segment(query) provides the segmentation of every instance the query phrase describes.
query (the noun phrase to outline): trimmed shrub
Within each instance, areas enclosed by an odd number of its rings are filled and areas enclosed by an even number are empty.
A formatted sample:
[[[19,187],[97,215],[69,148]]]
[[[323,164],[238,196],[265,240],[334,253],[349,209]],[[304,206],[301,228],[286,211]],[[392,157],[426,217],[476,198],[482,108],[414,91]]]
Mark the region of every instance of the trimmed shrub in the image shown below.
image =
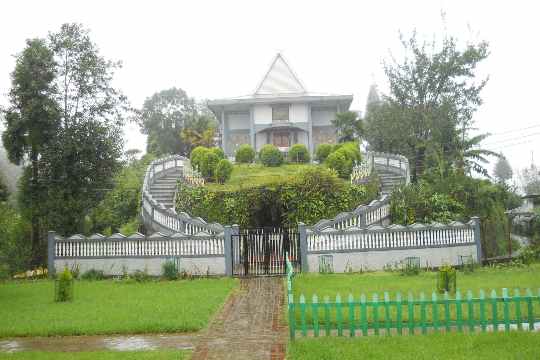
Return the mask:
[[[325,163],[329,168],[333,169],[337,172],[339,177],[346,179],[349,177],[352,171],[352,160],[348,159],[346,152],[342,149],[340,149],[331,153],[326,159]]]
[[[283,163],[284,159],[283,160],[283,155],[278,148],[271,144],[265,144],[261,149],[259,153],[259,158],[262,164],[266,166],[275,167],[279,166]]]
[[[225,154],[223,150],[219,147],[214,147],[210,148],[210,152],[211,151],[218,156],[219,159],[225,159]]]
[[[172,260],[167,260],[162,266],[162,275],[165,279],[170,280],[175,280],[179,278],[179,271],[176,262]]]
[[[301,163],[306,163],[310,161],[310,155],[308,150],[306,146],[302,144],[296,144],[291,147],[289,151],[288,156],[290,162]]]
[[[235,161],[239,163],[251,163],[254,161],[256,153],[252,146],[248,144],[241,144],[236,151],[235,156]]]
[[[80,279],[85,280],[93,281],[96,280],[101,280],[105,278],[104,271],[102,270],[91,269],[81,274]]]
[[[330,144],[321,144],[317,146],[315,154],[316,160],[320,162],[321,163],[323,163],[332,151],[332,145]]]
[[[343,151],[345,155],[346,154],[347,158],[353,162],[357,162],[361,161],[361,154],[358,145],[358,143],[354,142],[348,142],[340,144],[341,146],[336,150],[339,151]]]
[[[202,162],[203,156],[211,150],[207,148],[202,146],[196,146],[192,151],[190,155],[190,159],[192,166],[196,169],[200,171],[200,166]]]
[[[66,266],[63,271],[55,282],[55,302],[65,302],[73,300],[73,277],[69,269]]]
[[[439,268],[437,279],[437,289],[439,293],[443,293],[447,292],[451,294],[455,294],[456,290],[456,270],[451,265],[445,264]]]
[[[233,166],[228,160],[224,159],[223,159],[218,162],[218,163],[215,170],[215,177],[217,182],[222,184],[229,180],[231,176],[233,170]]]
[[[220,160],[218,156],[214,152],[208,151],[203,154],[200,163],[199,170],[201,174],[205,179],[210,180],[214,178],[215,172],[217,165]]]

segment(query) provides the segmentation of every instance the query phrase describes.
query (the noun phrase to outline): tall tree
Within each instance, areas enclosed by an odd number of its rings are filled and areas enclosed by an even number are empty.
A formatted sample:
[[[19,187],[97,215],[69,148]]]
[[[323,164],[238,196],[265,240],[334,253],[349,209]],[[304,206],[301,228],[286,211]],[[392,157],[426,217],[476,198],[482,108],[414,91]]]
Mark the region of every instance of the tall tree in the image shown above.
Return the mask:
[[[445,35],[440,44],[435,41],[427,43],[419,41],[415,33],[408,39],[401,37],[405,55],[402,60],[393,59],[384,62],[384,69],[390,85],[390,93],[383,98],[386,105],[383,110],[392,114],[393,121],[388,121],[384,124],[403,131],[399,134],[401,140],[393,143],[397,148],[384,150],[399,152],[408,156],[411,161],[413,180],[423,173],[427,149],[432,146],[441,147],[445,157],[457,167],[464,165],[458,149],[463,153],[467,147],[468,135],[476,109],[483,103],[480,94],[488,79],[477,80],[476,71],[478,64],[488,56],[488,44],[484,42],[467,44],[463,50],[458,48],[458,42],[453,36]],[[381,114],[373,114],[377,111],[369,111],[367,115],[367,138],[371,145],[375,133],[383,135],[389,131],[380,130],[381,123],[374,121]],[[378,106],[373,109],[382,108]]]
[[[180,135],[184,127],[188,117],[192,115],[196,110],[196,106],[194,100],[188,97],[185,91],[181,89],[173,87],[173,88],[161,91],[154,94],[145,100],[142,108],[138,113],[138,119],[142,134],[148,135],[147,144],[147,152],[158,156],[165,154],[187,154],[187,147]]]
[[[512,168],[511,168],[510,164],[506,158],[501,153],[501,155],[494,167],[493,174],[494,178],[501,184],[505,184],[512,178],[513,174]]]
[[[41,261],[40,236],[40,225],[37,207],[42,175],[40,167],[44,150],[54,137],[58,128],[58,108],[54,98],[56,91],[54,80],[56,75],[55,63],[53,54],[42,39],[34,39],[26,41],[26,47],[17,58],[14,72],[12,74],[12,87],[9,93],[10,106],[5,115],[6,129],[2,136],[3,142],[11,162],[18,164],[30,159],[30,168],[26,173],[29,181],[26,195],[29,200],[29,215],[31,222],[32,263],[36,265]]]
[[[357,113],[352,111],[348,111],[342,112],[336,114],[334,119],[332,119],[332,123],[335,127],[337,131],[339,139],[339,142],[343,142],[352,141],[357,138],[360,138],[363,134],[363,129],[362,122],[359,118]]]
[[[43,155],[43,172],[46,177],[46,200],[43,206],[47,208],[47,219],[49,227],[66,234],[81,231],[85,215],[103,196],[106,191],[112,187],[113,176],[119,168],[123,149],[122,128],[128,109],[127,99],[112,84],[114,72],[122,64],[107,60],[99,54],[96,44],[91,41],[89,30],[78,24],[63,24],[58,32],[49,34],[49,45],[56,61],[56,72],[55,83],[58,90],[55,98],[60,107],[60,124],[58,134],[48,146]]]

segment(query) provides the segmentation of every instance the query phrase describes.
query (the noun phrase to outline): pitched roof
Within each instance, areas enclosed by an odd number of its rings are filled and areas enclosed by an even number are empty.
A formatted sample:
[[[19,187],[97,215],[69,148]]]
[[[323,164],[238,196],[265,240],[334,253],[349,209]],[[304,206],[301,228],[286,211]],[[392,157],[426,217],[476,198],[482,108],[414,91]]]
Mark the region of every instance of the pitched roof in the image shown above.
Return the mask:
[[[292,70],[291,68],[279,52],[274,59],[269,69],[255,91],[254,95],[285,94],[295,94],[306,93],[306,90],[301,82]]]

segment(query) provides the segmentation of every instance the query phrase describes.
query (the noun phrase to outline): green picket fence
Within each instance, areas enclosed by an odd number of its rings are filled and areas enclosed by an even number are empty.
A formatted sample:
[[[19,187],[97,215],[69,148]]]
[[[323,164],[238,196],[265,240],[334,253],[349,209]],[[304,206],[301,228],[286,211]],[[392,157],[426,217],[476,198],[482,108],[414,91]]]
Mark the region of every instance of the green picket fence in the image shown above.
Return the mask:
[[[474,297],[470,290],[463,297],[460,291],[456,291],[455,297],[450,298],[448,294],[440,295],[433,293],[429,299],[422,292],[416,299],[409,293],[405,299],[399,292],[392,300],[387,291],[381,300],[375,293],[370,300],[364,295],[356,299],[350,294],[344,302],[338,294],[332,301],[327,297],[320,299],[315,294],[309,303],[302,294],[296,303],[292,291],[294,273],[288,262],[287,278],[289,327],[291,339],[294,339],[298,331],[303,336],[350,336],[380,334],[392,335],[413,334],[444,331],[472,332],[479,331],[508,331],[512,328],[533,330],[536,323],[540,321],[540,288],[535,295],[529,288],[523,293],[516,288],[510,296],[508,289],[503,289],[500,297],[494,289],[487,295],[481,289],[478,297]]]

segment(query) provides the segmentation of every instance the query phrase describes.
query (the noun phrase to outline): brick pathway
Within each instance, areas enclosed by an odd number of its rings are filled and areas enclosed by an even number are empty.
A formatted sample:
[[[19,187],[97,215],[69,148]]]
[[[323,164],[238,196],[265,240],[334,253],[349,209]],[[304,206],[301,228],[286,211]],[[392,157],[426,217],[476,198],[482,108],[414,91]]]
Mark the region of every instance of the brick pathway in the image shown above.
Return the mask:
[[[240,289],[231,296],[221,311],[211,323],[208,329],[200,337],[192,358],[194,360],[232,359],[239,360],[246,359],[279,360],[284,359],[287,339],[287,332],[284,320],[284,301],[283,278],[258,278],[242,279]]]

